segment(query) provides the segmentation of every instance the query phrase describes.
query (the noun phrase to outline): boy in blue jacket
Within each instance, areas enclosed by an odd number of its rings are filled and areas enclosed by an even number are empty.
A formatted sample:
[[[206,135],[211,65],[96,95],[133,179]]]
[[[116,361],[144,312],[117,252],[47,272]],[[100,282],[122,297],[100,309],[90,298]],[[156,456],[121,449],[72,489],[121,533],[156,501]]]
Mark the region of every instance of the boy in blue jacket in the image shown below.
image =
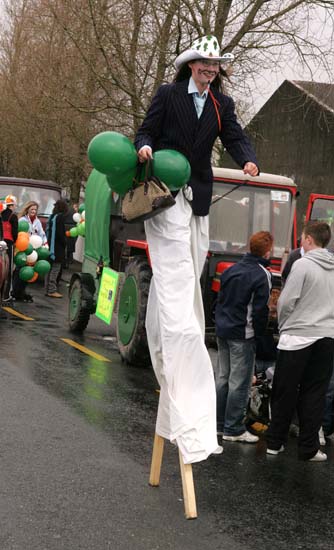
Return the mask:
[[[271,275],[267,268],[273,243],[273,236],[268,231],[259,231],[250,238],[250,253],[246,254],[242,260],[225,271],[221,277],[221,286],[216,309],[216,329],[218,348],[218,362],[216,375],[217,409],[217,431],[222,434],[224,440],[251,443],[258,442],[258,437],[247,431],[244,422],[249,396],[249,390],[254,372],[256,339],[264,334],[267,325],[269,310],[268,305],[271,289]]]

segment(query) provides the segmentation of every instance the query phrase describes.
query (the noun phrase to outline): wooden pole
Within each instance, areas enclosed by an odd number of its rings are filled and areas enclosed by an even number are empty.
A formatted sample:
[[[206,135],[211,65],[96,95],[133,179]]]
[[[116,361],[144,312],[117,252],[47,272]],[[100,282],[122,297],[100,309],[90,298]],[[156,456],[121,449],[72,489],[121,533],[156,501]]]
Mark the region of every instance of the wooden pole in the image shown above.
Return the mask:
[[[187,519],[193,519],[197,518],[197,513],[195,492],[193,479],[192,466],[191,464],[184,464],[182,456],[179,450],[179,456],[182,484],[183,496],[185,511],[185,515]],[[159,486],[164,447],[164,438],[155,433],[151,465],[149,481],[149,484],[154,487]]]
[[[155,433],[153,449],[150,474],[149,484],[154,487],[159,486],[160,482],[160,475],[163,455],[164,445],[164,438]]]
[[[193,519],[197,518],[197,512],[195,492],[193,479],[192,464],[184,464],[183,458],[181,453],[179,449],[179,455],[182,483],[185,512],[186,519]]]

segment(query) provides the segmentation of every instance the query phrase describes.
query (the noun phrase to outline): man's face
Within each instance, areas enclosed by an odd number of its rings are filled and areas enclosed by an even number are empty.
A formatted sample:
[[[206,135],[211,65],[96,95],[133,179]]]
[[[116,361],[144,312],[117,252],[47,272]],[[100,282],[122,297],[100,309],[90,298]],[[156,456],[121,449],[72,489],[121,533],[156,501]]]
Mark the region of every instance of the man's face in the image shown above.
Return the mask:
[[[213,61],[203,59],[205,60],[198,60],[189,62],[189,66],[192,72],[192,77],[196,83],[202,86],[206,85],[210,82],[211,83],[215,78],[219,72],[219,68],[220,64],[219,61]]]
[[[311,249],[312,242],[311,244],[310,237],[303,232],[301,236],[301,245],[306,253],[308,251]]]

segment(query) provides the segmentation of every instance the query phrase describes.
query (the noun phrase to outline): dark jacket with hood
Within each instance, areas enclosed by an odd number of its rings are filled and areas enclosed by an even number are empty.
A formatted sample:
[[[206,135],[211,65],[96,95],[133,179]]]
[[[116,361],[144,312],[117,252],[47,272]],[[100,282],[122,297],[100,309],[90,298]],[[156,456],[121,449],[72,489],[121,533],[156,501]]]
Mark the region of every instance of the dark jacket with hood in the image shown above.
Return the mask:
[[[216,308],[216,333],[218,337],[231,340],[241,340],[260,337],[264,334],[267,325],[269,310],[268,305],[271,289],[271,275],[267,268],[269,261],[264,258],[247,253],[243,259],[225,271],[221,277],[221,287]]]
[[[47,225],[47,229],[46,233],[50,250],[50,259],[57,263],[63,263],[65,260],[66,245],[66,241],[64,217],[64,213],[61,212],[56,214],[52,214],[49,219]]]

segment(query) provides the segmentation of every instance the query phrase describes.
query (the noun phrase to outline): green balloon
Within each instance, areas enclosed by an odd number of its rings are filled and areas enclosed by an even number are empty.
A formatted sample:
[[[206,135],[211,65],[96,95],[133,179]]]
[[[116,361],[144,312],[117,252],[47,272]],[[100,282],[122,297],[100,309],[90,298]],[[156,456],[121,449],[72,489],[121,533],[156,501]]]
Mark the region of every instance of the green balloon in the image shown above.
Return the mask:
[[[24,281],[26,282],[30,280],[33,277],[34,273],[34,268],[30,266],[24,266],[26,267],[22,267],[19,272],[19,278]]]
[[[36,251],[38,255],[38,260],[46,260],[49,258],[50,254],[49,249],[45,247],[41,247],[37,249],[36,250]]]
[[[85,236],[85,222],[82,222],[77,225],[77,231],[79,236]]]
[[[45,275],[46,274],[50,271],[51,267],[50,263],[48,261],[44,260],[38,260],[35,264],[33,269],[36,272],[41,276]]]
[[[191,173],[190,165],[186,157],[177,151],[175,150],[164,149],[158,151],[153,154],[153,165],[154,175],[161,179],[169,188],[171,190],[177,190],[181,188],[189,181]]]
[[[26,254],[28,255],[32,253],[34,249],[31,243],[30,242],[26,250],[25,251]]]
[[[135,167],[117,176],[108,175],[107,180],[113,192],[114,192],[122,196],[131,188],[133,183],[133,179],[136,174],[136,169]]]
[[[15,266],[22,267],[26,265],[27,256],[26,252],[18,252],[15,256],[14,259]]]
[[[80,214],[85,210],[85,204],[83,203],[79,206],[78,211]]]
[[[28,221],[24,220],[20,220],[18,224],[18,232],[28,232],[29,230],[29,225]]]
[[[113,175],[111,176],[116,177],[136,166],[137,162],[137,155],[136,150],[132,142],[125,136],[117,132],[110,131],[106,131],[95,136],[91,141],[88,147],[88,156],[91,163],[95,169],[104,174]]]
[[[73,237],[77,237],[79,233],[78,234],[78,230],[77,226],[70,228],[69,233],[70,231],[70,236]]]

